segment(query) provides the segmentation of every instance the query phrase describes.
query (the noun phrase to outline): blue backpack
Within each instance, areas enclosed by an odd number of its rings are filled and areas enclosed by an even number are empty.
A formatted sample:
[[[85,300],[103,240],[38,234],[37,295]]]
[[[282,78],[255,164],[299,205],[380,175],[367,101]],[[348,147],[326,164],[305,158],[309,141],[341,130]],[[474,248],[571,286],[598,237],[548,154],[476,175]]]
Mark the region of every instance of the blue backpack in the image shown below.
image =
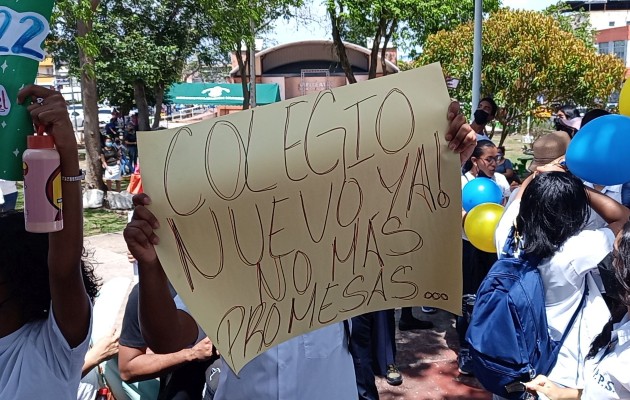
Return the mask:
[[[486,390],[508,399],[525,399],[527,394],[521,382],[528,382],[539,374],[548,374],[555,365],[560,348],[585,302],[588,292],[587,284],[580,305],[570,320],[565,332],[559,341],[554,341],[549,334],[545,305],[545,291],[541,276],[537,267],[540,261],[526,255],[514,256],[513,250],[515,241],[513,229],[505,245],[501,258],[495,262],[478,290],[476,300],[466,338],[469,345],[474,374]]]

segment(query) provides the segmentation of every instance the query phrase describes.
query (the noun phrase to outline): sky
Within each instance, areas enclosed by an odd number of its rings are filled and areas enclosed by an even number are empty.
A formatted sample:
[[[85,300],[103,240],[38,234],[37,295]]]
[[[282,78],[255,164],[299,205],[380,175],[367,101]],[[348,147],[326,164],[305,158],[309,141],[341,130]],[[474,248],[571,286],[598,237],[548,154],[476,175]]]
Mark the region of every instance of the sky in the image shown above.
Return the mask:
[[[319,5],[311,5],[309,10],[312,18],[314,21],[305,26],[305,24],[297,24],[295,20],[285,21],[278,21],[276,24],[275,34],[270,35],[271,40],[275,42],[270,44],[279,44],[302,40],[323,39],[331,39],[329,32],[329,23],[323,6]],[[558,2],[553,0],[502,0],[503,7],[504,6],[516,9],[536,10],[540,10]],[[316,0],[312,3],[322,4]]]

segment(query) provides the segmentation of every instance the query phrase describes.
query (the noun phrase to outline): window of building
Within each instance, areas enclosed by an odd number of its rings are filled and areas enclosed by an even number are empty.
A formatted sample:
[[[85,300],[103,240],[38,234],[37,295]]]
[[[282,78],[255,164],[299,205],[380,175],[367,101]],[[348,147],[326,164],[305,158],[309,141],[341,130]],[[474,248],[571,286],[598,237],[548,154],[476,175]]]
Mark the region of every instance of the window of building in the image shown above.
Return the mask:
[[[601,54],[608,54],[610,51],[610,43],[608,42],[598,43],[598,52]]]
[[[614,27],[615,26],[615,22],[614,21],[610,21],[609,23],[609,27]]]
[[[625,62],[626,56],[626,41],[614,41],[613,44],[613,51],[616,56]]]

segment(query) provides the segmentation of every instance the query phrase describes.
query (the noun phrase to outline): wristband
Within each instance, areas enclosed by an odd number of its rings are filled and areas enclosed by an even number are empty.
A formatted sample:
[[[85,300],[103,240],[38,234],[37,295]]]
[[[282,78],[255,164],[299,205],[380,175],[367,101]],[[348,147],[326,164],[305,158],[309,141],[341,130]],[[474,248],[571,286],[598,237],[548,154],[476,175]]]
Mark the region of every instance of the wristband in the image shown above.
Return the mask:
[[[66,176],[61,176],[61,181],[64,182],[75,182],[82,181],[85,177],[85,171],[81,169],[79,171],[79,175],[75,176],[68,177]]]

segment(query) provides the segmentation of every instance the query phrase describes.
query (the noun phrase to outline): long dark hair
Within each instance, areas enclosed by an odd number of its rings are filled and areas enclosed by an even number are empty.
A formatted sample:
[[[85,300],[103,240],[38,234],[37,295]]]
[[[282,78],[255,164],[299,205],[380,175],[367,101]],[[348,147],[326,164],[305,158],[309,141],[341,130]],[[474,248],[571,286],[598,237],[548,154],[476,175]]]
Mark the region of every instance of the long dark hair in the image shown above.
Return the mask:
[[[463,168],[463,172],[465,173],[471,170],[473,166],[472,158],[479,158],[483,155],[485,148],[492,148],[496,147],[492,141],[488,140],[481,140],[478,141],[474,150],[470,158],[465,163]]]
[[[537,175],[524,190],[517,219],[517,229],[524,239],[524,252],[542,259],[552,256],[564,243],[568,239],[578,233],[584,226],[590,215],[590,209],[586,191],[581,180],[568,172],[548,172]]]
[[[33,321],[47,318],[50,307],[51,298],[49,283],[48,256],[48,234],[29,233],[24,229],[24,213],[12,211],[0,214],[0,274],[7,283],[10,295],[22,309],[22,315],[26,321]],[[84,249],[81,263],[83,280],[86,291],[92,302],[97,294],[100,284],[100,279],[95,276],[93,267],[87,260],[89,255]]]
[[[620,322],[626,314],[630,305],[630,222],[626,222],[620,234],[617,250],[613,250],[613,264],[616,278],[620,285],[621,290],[619,294],[620,304],[612,313],[611,318],[603,328],[601,333],[594,339],[587,357],[594,357],[599,351],[610,343],[612,334],[613,325]]]

